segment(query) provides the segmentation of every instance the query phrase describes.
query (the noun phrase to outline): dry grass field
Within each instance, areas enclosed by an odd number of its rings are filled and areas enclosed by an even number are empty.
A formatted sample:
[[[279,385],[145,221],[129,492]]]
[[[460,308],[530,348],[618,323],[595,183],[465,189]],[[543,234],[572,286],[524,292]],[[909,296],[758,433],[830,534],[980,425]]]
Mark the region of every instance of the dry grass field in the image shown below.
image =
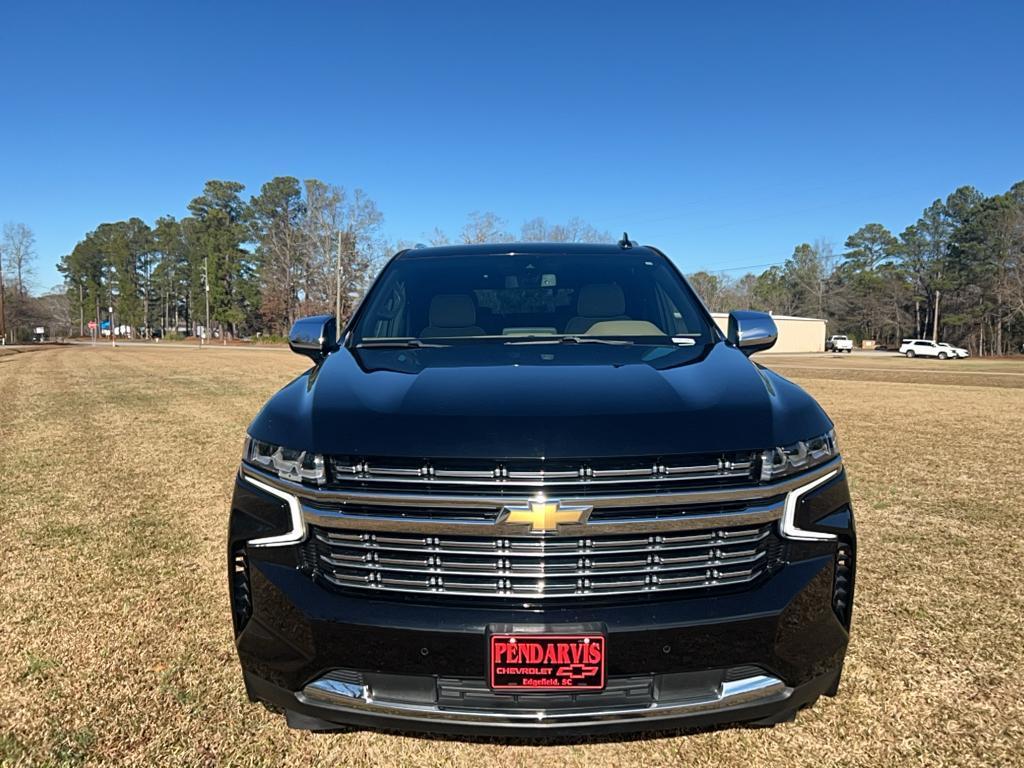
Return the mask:
[[[778,727],[539,745],[427,739],[371,732],[325,735],[290,732],[281,719],[246,701],[232,644],[224,559],[226,512],[245,427],[264,399],[304,367],[301,359],[282,351],[82,347],[0,356],[0,765],[363,765],[643,766],[1024,765],[1024,704],[1019,685],[1024,659],[1024,505],[1020,465],[1024,449],[1024,364],[1010,361],[909,361],[891,356],[765,357],[763,361],[807,387],[836,420],[851,479],[861,543],[853,638],[840,694]]]

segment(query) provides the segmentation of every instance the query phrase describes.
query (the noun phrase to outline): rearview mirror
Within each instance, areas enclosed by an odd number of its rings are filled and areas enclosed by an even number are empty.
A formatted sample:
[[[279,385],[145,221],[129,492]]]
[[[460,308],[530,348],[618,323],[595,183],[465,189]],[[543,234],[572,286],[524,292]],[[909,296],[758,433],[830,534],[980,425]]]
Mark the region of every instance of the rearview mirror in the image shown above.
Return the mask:
[[[311,358],[318,364],[332,351],[337,348],[337,328],[335,316],[330,315],[318,315],[298,319],[293,325],[289,335],[289,347],[294,352]]]
[[[769,349],[776,343],[778,335],[777,327],[772,317],[767,313],[745,310],[735,310],[729,314],[728,331],[728,340],[748,356],[756,352]]]

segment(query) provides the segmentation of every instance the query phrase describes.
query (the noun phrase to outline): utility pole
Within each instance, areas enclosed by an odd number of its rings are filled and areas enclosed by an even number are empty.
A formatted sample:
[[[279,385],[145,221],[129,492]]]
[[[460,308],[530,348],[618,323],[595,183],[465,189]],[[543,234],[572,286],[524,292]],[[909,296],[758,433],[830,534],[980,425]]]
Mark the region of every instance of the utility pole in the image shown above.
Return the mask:
[[[210,323],[209,306],[209,287],[208,264],[208,256],[204,256],[204,264],[203,275],[205,295],[206,315],[204,330],[200,340],[200,344],[203,345],[210,331],[209,327]]]
[[[108,308],[110,327],[111,339],[111,344],[112,348],[116,346],[115,334],[114,315],[114,308],[111,303]]]
[[[0,266],[0,344],[6,345],[6,318],[4,301],[5,295],[5,291],[2,266]]]
[[[335,309],[336,327],[336,341],[340,339],[341,329],[341,288],[342,284],[341,275],[342,247],[342,233],[339,229],[338,236],[336,270],[336,305]]]
[[[151,287],[151,259],[148,253],[146,259],[146,285],[144,289],[144,321],[145,337],[148,341],[152,336],[150,327],[149,299]]]
[[[84,312],[83,293],[82,286],[83,285],[79,284],[80,304],[80,338],[84,336]]]
[[[336,264],[336,303],[335,311],[336,323],[336,341],[340,341],[343,326],[342,317],[343,302],[342,297],[342,259],[343,245],[349,249],[349,256],[354,255],[355,247],[355,235],[349,231],[344,232],[339,231],[338,236],[337,261]]]

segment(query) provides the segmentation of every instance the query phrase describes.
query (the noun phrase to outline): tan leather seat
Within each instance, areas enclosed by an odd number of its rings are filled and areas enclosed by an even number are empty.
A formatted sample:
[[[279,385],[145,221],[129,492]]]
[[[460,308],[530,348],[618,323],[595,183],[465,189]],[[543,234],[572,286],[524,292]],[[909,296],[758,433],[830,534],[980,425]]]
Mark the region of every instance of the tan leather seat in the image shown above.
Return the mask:
[[[429,312],[429,324],[421,333],[421,337],[451,337],[485,335],[483,329],[476,325],[476,309],[472,298],[466,294],[443,294],[432,297]]]
[[[570,319],[565,328],[565,334],[582,334],[587,332],[591,326],[598,322],[614,320],[626,320],[631,319],[625,314],[625,298],[622,288],[616,283],[588,284],[582,287],[579,294],[577,306],[578,315]]]

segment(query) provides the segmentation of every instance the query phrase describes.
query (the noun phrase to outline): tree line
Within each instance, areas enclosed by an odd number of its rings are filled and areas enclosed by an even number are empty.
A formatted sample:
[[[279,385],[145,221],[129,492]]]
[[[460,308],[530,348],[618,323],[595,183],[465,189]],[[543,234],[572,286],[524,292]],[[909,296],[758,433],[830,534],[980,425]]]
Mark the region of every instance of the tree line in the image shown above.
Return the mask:
[[[332,312],[340,301],[343,314],[350,308],[351,298],[365,288],[387,248],[380,232],[383,218],[375,203],[361,190],[352,191],[314,179],[301,182],[293,177],[277,177],[262,185],[258,193],[245,200],[240,182],[213,180],[206,183],[202,193],[187,204],[189,215],[179,219],[166,215],[149,224],[138,218],[102,224],[86,235],[58,265],[67,286],[69,301],[81,319],[101,321],[112,306],[116,325],[147,336],[154,329],[189,334],[217,335],[225,339],[251,336],[258,333],[284,334],[299,315]],[[340,262],[340,281],[335,275]]]
[[[896,235],[880,223],[867,223],[847,238],[840,253],[827,241],[799,244],[789,259],[756,275],[749,273],[737,278],[705,271],[690,275],[691,282],[713,310],[749,308],[785,314],[827,318],[831,333],[845,333],[858,340],[871,339],[888,346],[897,346],[903,337],[924,338],[961,344],[977,355],[998,355],[1021,350],[1024,339],[1024,182],[1015,183],[1006,193],[988,196],[967,185],[930,204],[916,221]]]
[[[57,266],[65,279],[68,303],[82,326],[92,318],[99,326],[113,309],[115,328],[129,327],[143,337],[155,329],[186,334],[208,333],[226,339],[258,335],[283,336],[299,316],[339,311],[346,318],[390,252],[411,243],[389,244],[382,235],[383,216],[374,201],[361,190],[351,191],[316,180],[277,177],[262,185],[258,194],[244,200],[242,183],[216,180],[207,182],[202,193],[188,204],[189,217],[161,216],[151,225],[138,218],[103,224],[87,234]],[[531,240],[606,242],[611,236],[574,217],[564,224],[551,224],[541,217],[525,222],[518,237],[512,236],[504,220],[490,212],[473,212],[455,239],[467,243]],[[451,242],[449,235],[436,228],[428,239],[432,245]],[[207,302],[210,328],[206,331]]]
[[[116,326],[144,336],[155,330],[233,338],[261,335],[282,336],[298,316],[336,311],[346,318],[390,252],[414,243],[389,243],[383,235],[383,214],[363,191],[286,176],[271,179],[246,200],[241,182],[213,180],[188,204],[186,217],[163,216],[150,224],[138,218],[98,225],[57,265],[65,280],[62,292],[33,298],[28,289],[35,254],[33,232],[23,224],[5,225],[0,248],[0,331],[26,338],[34,324],[48,324],[66,335],[82,332],[87,321],[106,322],[113,306]],[[830,331],[893,346],[906,337],[931,338],[966,345],[975,354],[1003,354],[1021,349],[1024,338],[1024,181],[990,197],[967,185],[934,202],[897,235],[879,223],[867,223],[847,238],[841,250],[824,240],[799,244],[783,263],[737,277],[705,270],[688,275],[712,311],[746,308],[828,319]],[[437,228],[426,238],[430,245],[513,241],[612,242],[613,236],[576,217],[557,224],[540,217],[527,220],[515,232],[495,212],[472,212],[454,237]]]

